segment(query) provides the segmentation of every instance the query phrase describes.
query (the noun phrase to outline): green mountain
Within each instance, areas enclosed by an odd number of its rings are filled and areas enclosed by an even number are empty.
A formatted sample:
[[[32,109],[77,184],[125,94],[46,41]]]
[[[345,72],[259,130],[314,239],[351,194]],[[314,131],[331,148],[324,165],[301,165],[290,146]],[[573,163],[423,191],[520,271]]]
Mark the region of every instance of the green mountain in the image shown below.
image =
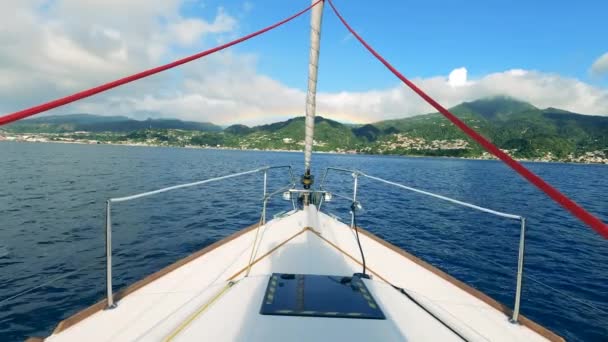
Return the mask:
[[[6,126],[9,131],[35,133],[62,133],[51,139],[59,140],[66,139],[111,142],[151,144],[175,146],[201,146],[258,149],[303,150],[305,119],[301,117],[259,126],[232,125],[224,129],[212,124],[171,120],[148,120],[140,121],[118,116],[112,117],[78,114],[72,115],[43,117],[19,122]],[[528,103],[507,97],[493,97],[460,104],[450,109],[456,116],[500,147],[518,158],[577,161],[578,156],[589,155],[608,156],[608,117],[578,114],[554,108],[540,109]],[[315,151],[350,151],[379,154],[473,157],[484,157],[484,151],[438,112],[423,115],[362,125],[347,125],[319,116],[315,117]],[[78,131],[86,131],[91,133],[72,134]]]
[[[579,154],[589,151],[608,149],[608,117],[577,114],[553,108],[539,109],[527,103],[506,97],[497,97],[462,103],[450,110],[462,120],[503,149],[508,149],[517,157],[528,158],[542,156],[550,152],[559,158],[572,154]],[[462,139],[470,143],[469,153],[477,154],[482,150],[439,113],[434,113],[410,118],[378,122],[373,125],[383,130],[392,129],[398,133],[429,140]]]
[[[460,104],[450,109],[454,114],[500,147],[521,158],[538,158],[550,155],[558,159],[593,151],[605,151],[608,147],[608,117],[583,115],[553,108],[540,109],[528,103],[508,97],[500,96]],[[450,156],[476,157],[482,155],[483,150],[475,143],[438,112],[401,119],[384,121],[358,126],[345,125],[322,117],[316,117],[315,135],[316,151],[340,151],[353,150],[370,153]],[[304,118],[300,117],[281,122],[253,127],[241,125],[230,126],[224,130],[224,135],[237,136],[241,148],[280,149],[301,149],[304,136]]]
[[[510,97],[502,96],[483,98],[472,102],[465,102],[450,109],[454,114],[461,115],[471,114],[482,117],[488,120],[494,120],[507,119],[512,115],[518,113],[536,110],[538,109],[530,104]]]
[[[229,127],[224,130],[224,134],[236,136],[239,138],[239,147],[248,148],[271,149],[287,149],[298,150],[302,149],[305,132],[305,117],[297,117],[286,121],[253,127],[249,127],[242,125],[234,125]],[[359,140],[353,132],[350,127],[336,121],[317,116],[315,119],[315,135],[316,149],[320,151],[335,151],[350,146],[359,142]]]
[[[23,133],[64,133],[81,131],[94,132],[127,132],[145,129],[175,129],[190,130],[209,131],[220,132],[222,128],[210,123],[205,123],[185,121],[174,119],[160,119],[136,120],[121,116],[103,116],[87,114],[72,114],[70,115],[63,115],[47,116],[23,120],[8,125],[3,128],[10,132]]]

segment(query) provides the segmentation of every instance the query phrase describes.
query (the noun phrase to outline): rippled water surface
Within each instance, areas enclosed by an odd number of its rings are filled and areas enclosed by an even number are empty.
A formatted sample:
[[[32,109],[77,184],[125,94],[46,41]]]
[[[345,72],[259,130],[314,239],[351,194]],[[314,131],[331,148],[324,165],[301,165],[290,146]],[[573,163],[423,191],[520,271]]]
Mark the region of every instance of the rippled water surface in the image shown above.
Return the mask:
[[[88,145],[38,144],[1,142],[0,147],[0,282],[0,341],[17,341],[29,336],[47,336],[60,320],[101,299],[104,294],[104,204],[106,199],[250,169],[260,166],[290,164],[299,172],[304,160],[300,153],[254,152]],[[522,313],[572,341],[607,341],[608,334],[608,242],[584,226],[499,162],[446,159],[329,155],[314,155],[317,179],[322,168],[329,166],[359,169],[371,174],[495,209],[527,216],[528,228]],[[513,303],[519,232],[518,222],[497,218],[361,179],[359,193],[364,210],[358,223],[380,236],[424,259],[509,306]],[[255,175],[115,205],[113,209],[115,260],[115,288],[119,289],[258,220],[260,215],[262,178]],[[608,166],[531,163],[527,166],[604,220],[608,222]],[[352,178],[335,174],[328,177],[330,190],[347,195],[352,189]],[[347,218],[347,201],[337,200],[328,204],[326,210]],[[272,189],[276,189],[285,184],[284,174],[277,170],[268,177]],[[289,209],[288,203],[278,198],[271,203],[270,214]],[[36,286],[40,287],[18,298],[5,299]]]

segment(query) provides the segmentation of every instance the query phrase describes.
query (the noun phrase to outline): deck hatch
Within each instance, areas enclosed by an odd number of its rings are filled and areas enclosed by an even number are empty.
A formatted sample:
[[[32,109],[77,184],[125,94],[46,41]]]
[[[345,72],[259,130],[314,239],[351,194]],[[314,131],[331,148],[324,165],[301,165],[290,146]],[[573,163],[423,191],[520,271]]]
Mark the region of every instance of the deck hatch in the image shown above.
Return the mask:
[[[362,280],[357,276],[339,276],[292,274],[273,273],[269,279],[260,311],[264,315],[302,316],[315,317],[331,317],[369,319],[385,319],[384,314]]]

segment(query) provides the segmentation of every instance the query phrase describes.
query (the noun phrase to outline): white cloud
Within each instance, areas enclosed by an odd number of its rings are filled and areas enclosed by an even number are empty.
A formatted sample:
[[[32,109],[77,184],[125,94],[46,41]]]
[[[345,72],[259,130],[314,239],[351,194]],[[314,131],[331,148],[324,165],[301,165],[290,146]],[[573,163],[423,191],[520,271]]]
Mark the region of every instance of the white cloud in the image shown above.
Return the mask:
[[[163,0],[150,7],[149,0],[56,0],[51,2],[40,0],[5,0],[0,16],[0,112],[9,112],[61,96],[157,65],[178,57],[174,51],[198,51],[226,37],[236,35],[239,26],[237,20],[221,8],[209,9],[216,17],[208,21],[184,16],[180,9],[183,0]],[[59,109],[55,113],[83,112],[112,115],[121,114],[140,118],[161,116],[226,124],[239,122],[258,123],[304,114],[305,84],[300,88],[293,88],[257,71],[257,56],[243,53],[236,54],[228,50],[182,67],[176,71],[161,74]],[[582,113],[608,115],[608,90],[592,86],[579,80],[531,70],[514,69],[471,78],[464,66],[434,77],[412,79],[424,90],[447,107],[486,96],[508,95],[528,101],[539,107],[552,106]],[[368,122],[409,116],[435,111],[396,80],[394,87],[358,92],[321,92],[318,96],[318,113],[334,119],[351,122]]]
[[[225,53],[214,57],[203,67],[186,67],[187,78],[180,89],[164,95],[155,94],[128,97],[117,101],[123,105],[122,110],[123,114],[136,113],[158,113],[190,120],[207,120],[222,124],[239,122],[250,123],[260,123],[303,114],[305,95],[303,90],[288,87],[266,76],[256,73],[255,58]],[[444,105],[448,107],[487,96],[508,95],[527,101],[541,108],[556,107],[582,113],[608,115],[608,91],[594,87],[575,79],[565,78],[558,75],[517,69],[490,74],[476,80],[467,80],[466,86],[454,87],[449,77],[435,77],[412,80]],[[317,108],[319,114],[338,120],[362,123],[409,116],[436,111],[405,86],[398,85],[389,89],[358,92],[318,93]],[[106,104],[100,103],[99,111],[103,109]]]
[[[172,52],[174,46],[184,49],[199,49],[205,46],[204,38],[208,35],[216,37],[225,33],[230,33],[238,27],[238,22],[222,8],[209,10],[217,12],[214,19],[209,21],[183,16],[180,10],[182,0],[149,1],[145,0],[56,0],[52,1],[34,0],[5,0],[0,11],[0,112],[7,112],[40,102],[61,96],[160,64],[176,57]],[[161,88],[162,80],[172,77],[168,75],[159,75],[111,92],[108,97],[103,95],[87,101],[99,101],[118,94],[129,94],[137,90],[151,92]],[[78,106],[66,108],[77,110]]]
[[[417,85],[445,106],[450,107],[465,101],[469,101],[488,96],[507,95],[529,102],[541,108],[555,107],[586,114],[608,115],[608,90],[594,87],[578,80],[553,74],[515,69],[490,74],[474,80],[467,80],[466,85],[454,87],[454,77],[435,77],[413,80]],[[357,93],[321,94],[319,108],[320,112],[333,113],[342,119],[358,122],[365,122],[409,116],[436,111],[420,99],[408,88],[402,85],[398,85],[390,89]],[[464,78],[460,77],[456,84],[463,84]]]
[[[596,60],[595,61],[592,65],[590,70],[593,75],[600,76],[608,73],[608,52],[606,52]]]
[[[448,83],[453,87],[463,86],[467,84],[467,70],[465,67],[461,67],[453,70],[450,73],[448,77]]]
[[[205,34],[213,34],[231,32],[237,27],[237,21],[225,12],[223,8],[219,7],[214,21],[210,23],[194,18],[184,18],[172,24],[169,28],[173,35],[182,46],[191,46]]]

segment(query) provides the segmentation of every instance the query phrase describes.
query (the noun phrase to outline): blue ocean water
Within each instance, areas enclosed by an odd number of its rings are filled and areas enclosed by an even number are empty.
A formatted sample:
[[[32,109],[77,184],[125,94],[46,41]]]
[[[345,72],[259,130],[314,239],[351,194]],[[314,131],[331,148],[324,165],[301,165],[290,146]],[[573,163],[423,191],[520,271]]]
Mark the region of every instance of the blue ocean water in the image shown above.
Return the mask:
[[[59,321],[103,298],[105,285],[104,252],[104,204],[107,199],[251,169],[259,166],[291,164],[300,172],[304,159],[300,153],[257,152],[115,146],[20,143],[1,142],[0,147],[0,251],[0,341],[18,341],[30,336],[47,336]],[[608,243],[499,162],[452,159],[316,154],[313,161],[318,181],[322,168],[329,166],[359,169],[367,173],[498,210],[527,216],[528,227],[522,313],[572,341],[607,341],[608,336]],[[367,180],[360,179],[359,198],[364,210],[358,217],[358,224],[433,264],[509,306],[513,304],[519,232],[519,223],[462,208]],[[113,206],[115,290],[119,289],[258,220],[260,216],[262,179],[257,175],[174,192]],[[528,167],[604,220],[608,222],[608,166],[590,165],[528,163]],[[348,175],[330,174],[327,181],[330,190],[347,196],[352,189],[352,179]],[[348,202],[337,199],[327,204],[326,209],[344,219],[348,217]],[[269,177],[270,188],[277,189],[286,183],[283,171],[275,171]],[[290,207],[279,197],[271,202],[269,216]],[[17,293],[51,282],[22,296],[4,301]]]

